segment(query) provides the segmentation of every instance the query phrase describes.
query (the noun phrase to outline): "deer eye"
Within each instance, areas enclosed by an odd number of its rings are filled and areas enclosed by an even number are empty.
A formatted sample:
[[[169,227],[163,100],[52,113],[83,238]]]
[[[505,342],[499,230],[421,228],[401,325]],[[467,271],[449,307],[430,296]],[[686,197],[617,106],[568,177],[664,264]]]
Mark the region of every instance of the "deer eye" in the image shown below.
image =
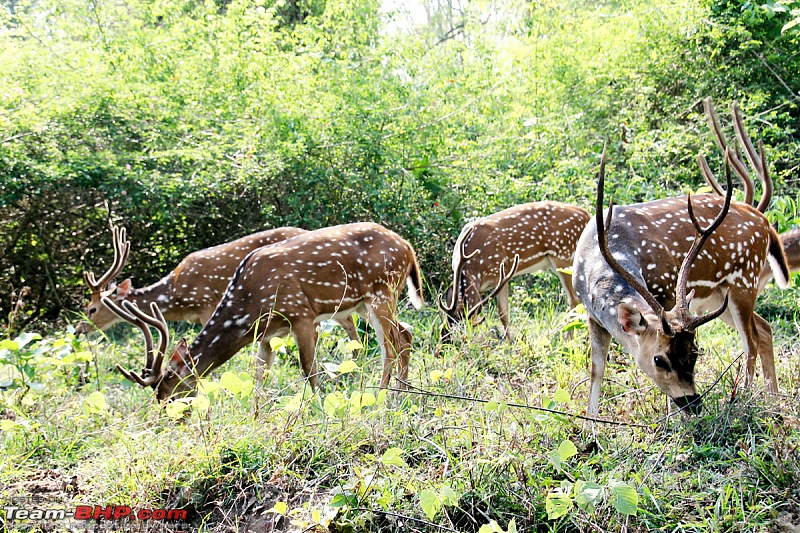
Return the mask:
[[[660,356],[655,356],[654,358],[654,362],[655,366],[669,372],[670,370],[671,372],[671,367],[668,361],[664,357]]]

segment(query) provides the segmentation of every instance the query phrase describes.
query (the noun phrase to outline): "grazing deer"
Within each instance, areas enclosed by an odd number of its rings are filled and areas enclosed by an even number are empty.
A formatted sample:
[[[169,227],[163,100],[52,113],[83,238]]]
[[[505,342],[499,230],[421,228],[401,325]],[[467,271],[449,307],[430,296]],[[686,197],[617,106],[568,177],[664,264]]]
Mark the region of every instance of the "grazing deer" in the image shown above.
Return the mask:
[[[612,336],[634,357],[639,367],[678,407],[699,413],[702,403],[694,384],[694,367],[699,351],[695,339],[695,330],[701,325],[719,316],[739,332],[747,359],[747,383],[753,380],[756,355],[760,355],[767,390],[775,392],[777,386],[773,358],[771,327],[765,320],[754,312],[759,276],[768,260],[779,284],[786,285],[788,276],[785,256],[778,235],[761,212],[749,205],[731,200],[732,188],[730,173],[727,173],[727,193],[724,199],[714,194],[671,198],[624,206],[610,206],[604,223],[603,218],[603,196],[605,165],[604,152],[599,175],[595,219],[586,226],[576,249],[572,276],[575,290],[588,311],[592,366],[588,414],[598,413],[601,383]],[[704,316],[693,316],[692,311],[715,309]],[[711,222],[704,230],[700,224]]]
[[[84,272],[84,279],[91,291],[90,301],[84,312],[91,322],[81,322],[76,329],[77,334],[89,333],[95,329],[105,330],[122,319],[104,305],[102,299],[107,298],[119,304],[127,300],[145,310],[153,301],[158,304],[165,318],[170,321],[184,321],[204,325],[208,322],[237,267],[246,255],[258,248],[276,243],[307,232],[303,229],[291,227],[277,228],[260,232],[229,242],[191,253],[183,259],[173,271],[156,283],[140,289],[134,289],[129,278],[117,285],[110,282],[122,272],[130,250],[130,243],[127,239],[125,228],[111,225],[114,254],[114,262],[98,281],[93,272]],[[337,320],[347,332],[351,339],[358,339],[358,333],[348,316]]]
[[[140,375],[116,366],[130,381],[156,389],[158,400],[193,394],[198,378],[224,363],[253,339],[259,339],[258,360],[269,369],[274,358],[268,339],[292,333],[296,341],[303,371],[312,387],[317,385],[315,350],[317,335],[316,324],[325,319],[347,317],[356,312],[370,322],[376,332],[383,356],[382,389],[388,386],[393,365],[399,354],[398,376],[403,384],[407,378],[410,349],[410,331],[398,325],[396,305],[401,284],[408,283],[411,303],[418,309],[423,305],[421,274],[414,251],[410,244],[392,231],[374,223],[357,223],[326,228],[302,234],[279,243],[253,251],[241,262],[212,316],[191,345],[182,338],[162,368],[167,346],[164,318],[155,304],[151,304],[152,314],[147,314],[132,303],[123,301],[121,307],[108,298],[102,300],[110,309],[142,329],[145,336],[146,366]],[[147,325],[158,327],[161,335],[159,346],[155,350]]]
[[[446,304],[439,297],[439,306],[447,317],[442,332],[446,336],[450,328],[462,320],[472,320],[490,299],[496,295],[499,316],[503,325],[505,338],[510,341],[508,297],[508,281],[514,276],[549,269],[556,272],[569,299],[571,308],[580,303],[572,287],[571,275],[559,270],[571,265],[577,240],[591,215],[583,208],[551,201],[544,201],[518,205],[466,224],[456,242],[452,261],[454,276],[452,285],[445,291]],[[516,259],[518,265],[506,274],[504,269]],[[481,299],[481,293],[494,288],[488,297]]]
[[[754,185],[746,166],[739,155],[738,145],[742,145],[746,156],[753,168],[762,170],[758,174],[762,180],[763,194],[756,208],[760,213],[765,213],[771,201],[774,189],[772,181],[765,163],[756,151],[744,126],[744,122],[737,102],[733,102],[732,107],[733,123],[738,143],[731,149],[723,132],[711,99],[704,99],[704,106],[709,125],[718,148],[724,153],[728,151],[732,166],[736,173],[742,181],[744,192],[744,203],[752,204],[754,196]],[[800,229],[794,229],[779,235],[786,255],[788,268],[790,273],[800,271]],[[702,173],[707,184],[720,196],[724,197],[725,193],[702,154],[697,157]],[[766,264],[759,279],[759,292],[761,292],[773,277],[771,268]]]

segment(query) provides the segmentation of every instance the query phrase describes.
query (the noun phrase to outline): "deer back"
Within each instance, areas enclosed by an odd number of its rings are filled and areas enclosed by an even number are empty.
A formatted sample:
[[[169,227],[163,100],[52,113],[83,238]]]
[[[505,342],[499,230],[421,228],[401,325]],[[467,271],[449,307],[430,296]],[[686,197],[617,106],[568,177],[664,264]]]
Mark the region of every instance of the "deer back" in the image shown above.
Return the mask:
[[[500,279],[500,265],[511,266],[515,257],[520,257],[515,276],[549,268],[552,262],[560,267],[571,264],[578,239],[590,216],[586,209],[549,200],[518,205],[476,220],[466,225],[457,239],[453,254],[453,270],[456,278],[445,294],[444,300],[453,304],[452,315],[456,316],[473,307],[480,299],[481,293],[495,287]],[[452,292],[455,285],[459,285],[457,296],[454,302]]]
[[[85,313],[92,321],[79,324],[79,333],[87,333],[95,329],[105,330],[122,319],[101,301],[104,296],[116,302],[130,301],[145,309],[153,302],[158,303],[167,320],[205,323],[211,315],[241,260],[249,253],[260,247],[276,243],[306,232],[301,228],[283,227],[260,232],[209,248],[194,252],[185,257],[172,272],[154,284],[138,289],[133,288],[129,278],[118,285],[114,284],[93,288]],[[121,271],[123,265],[119,264],[115,276]]]
[[[242,261],[210,320],[188,349],[199,373],[220,365],[256,337],[291,328],[293,323],[311,321],[316,322],[335,317],[349,316],[367,306],[395,305],[404,282],[408,282],[411,302],[418,308],[422,306],[421,277],[414,250],[409,243],[392,231],[374,223],[355,223],[316,230],[252,252]]]

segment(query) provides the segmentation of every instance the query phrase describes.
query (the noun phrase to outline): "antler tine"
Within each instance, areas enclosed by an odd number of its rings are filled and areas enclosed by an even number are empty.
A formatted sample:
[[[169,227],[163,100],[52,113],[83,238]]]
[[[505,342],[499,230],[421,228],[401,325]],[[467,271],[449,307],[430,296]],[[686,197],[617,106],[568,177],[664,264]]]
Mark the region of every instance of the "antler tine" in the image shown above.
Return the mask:
[[[730,163],[735,171],[742,181],[745,195],[744,202],[751,206],[754,195],[754,186],[748,170],[738,155],[738,148],[735,144],[733,153],[731,151]],[[721,152],[728,150],[728,142],[721,128],[718,116],[713,105],[711,97],[704,99],[704,107],[708,121],[709,126],[714,136],[714,140]],[[701,170],[706,180],[718,194],[723,195],[720,185],[706,164],[705,169],[701,163]],[[708,169],[708,175],[705,174]],[[738,136],[738,125],[737,128],[736,126]],[[749,153],[747,158],[750,159]],[[714,181],[715,185],[710,182]]]
[[[488,296],[484,298],[469,310],[466,314],[466,319],[469,320],[476,313],[492,298],[496,296],[503,287],[505,285],[511,280],[516,272],[519,265],[520,258],[518,254],[515,254],[511,267],[508,273],[505,272],[505,263],[501,263],[499,270],[499,280],[495,288]]]
[[[129,301],[123,301],[124,309],[111,299],[104,296],[101,301],[107,308],[125,320],[135,325],[142,331],[145,341],[145,347],[146,363],[141,375],[131,372],[117,363],[116,368],[129,380],[143,386],[155,386],[161,379],[161,364],[166,347],[162,347],[164,342],[159,343],[159,353],[154,354],[153,338],[148,326],[150,322],[145,320],[144,317],[150,318]],[[160,341],[164,340],[159,328]]]
[[[640,294],[660,319],[667,335],[671,334],[671,330],[665,316],[664,308],[643,284],[629,273],[613,256],[608,246],[608,238],[607,234],[610,227],[613,214],[613,199],[609,205],[605,222],[602,217],[604,193],[606,150],[604,146],[598,180],[596,208],[596,222],[599,248],[608,265],[639,294]]]
[[[470,227],[468,231],[461,240],[460,245],[460,254],[459,261],[454,272],[454,277],[451,302],[447,304],[443,303],[440,295],[438,298],[438,303],[440,307],[445,313],[450,314],[454,311],[457,305],[463,269],[467,260],[470,259],[479,253],[479,249],[474,250],[471,254],[466,254],[466,242],[474,231],[474,227]]]
[[[704,155],[700,154],[697,157],[697,161],[705,181],[713,190],[717,194],[721,196],[725,196],[725,191],[721,187],[710,168]]]
[[[700,225],[694,213],[691,195],[687,196],[687,207],[689,215],[696,232],[696,237],[682,263],[679,272],[675,292],[675,305],[674,310],[679,314],[686,329],[694,329],[723,313],[728,303],[727,297],[720,308],[713,313],[699,317],[692,318],[689,308],[689,304],[694,294],[693,290],[687,295],[687,289],[689,270],[710,235],[721,225],[728,213],[732,198],[732,181],[730,169],[730,152],[726,149],[725,153],[726,163],[726,184],[727,188],[724,203],[722,208],[713,221],[707,228],[703,229]]]
[[[131,245],[126,236],[126,228],[111,224],[113,248],[114,250],[114,261],[98,282],[93,271],[84,272],[84,279],[91,290],[96,292],[100,291],[115,277],[120,273],[128,257]]]
[[[732,111],[737,138],[744,148],[745,155],[752,166],[763,182],[763,192],[762,197],[757,207],[760,212],[764,213],[770,204],[774,188],[772,180],[769,174],[763,147],[763,143],[759,140],[759,154],[756,154],[752,141],[744,126],[744,122],[738,104],[735,100],[732,105]]]

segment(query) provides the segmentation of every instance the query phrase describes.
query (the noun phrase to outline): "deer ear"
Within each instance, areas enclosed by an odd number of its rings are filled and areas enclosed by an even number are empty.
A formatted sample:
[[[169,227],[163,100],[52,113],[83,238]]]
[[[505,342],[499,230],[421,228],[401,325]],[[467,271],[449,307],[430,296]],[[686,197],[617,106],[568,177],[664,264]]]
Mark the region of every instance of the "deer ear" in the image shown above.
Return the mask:
[[[129,295],[132,290],[132,282],[130,278],[127,278],[119,284],[116,288],[116,294],[117,298],[125,298]]]
[[[187,342],[184,338],[181,339],[174,349],[169,362],[169,366],[173,368],[181,368],[186,366],[186,361],[190,360],[190,355]]]
[[[623,330],[630,335],[639,335],[646,331],[648,324],[647,320],[638,309],[626,303],[620,303],[617,308],[617,318]]]

